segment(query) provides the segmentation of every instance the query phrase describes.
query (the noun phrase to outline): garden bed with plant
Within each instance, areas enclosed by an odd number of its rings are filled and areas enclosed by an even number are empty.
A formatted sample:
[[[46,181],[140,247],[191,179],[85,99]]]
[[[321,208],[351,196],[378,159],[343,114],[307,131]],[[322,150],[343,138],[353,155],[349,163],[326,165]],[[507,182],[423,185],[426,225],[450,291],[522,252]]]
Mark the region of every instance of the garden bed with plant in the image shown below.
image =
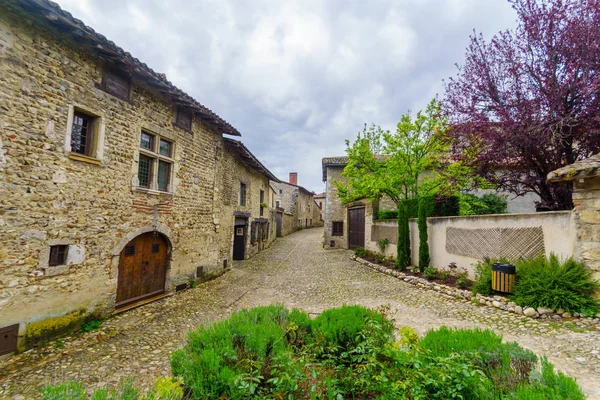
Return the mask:
[[[464,289],[470,289],[474,282],[468,278],[468,272],[463,268],[458,268],[455,263],[451,263],[446,269],[442,270],[437,269],[430,266],[422,269],[415,266],[409,267],[402,271],[404,276],[410,276],[425,279],[431,283],[445,285],[453,288]],[[355,256],[358,258],[391,270],[397,270],[397,264],[395,258],[390,256],[384,256],[380,253],[376,253],[361,247],[355,250]]]
[[[477,305],[485,305],[533,318],[546,318],[560,319],[583,318],[586,325],[597,325],[600,331],[600,300],[596,297],[600,287],[599,282],[593,279],[593,272],[582,263],[571,259],[560,261],[555,254],[547,258],[542,255],[528,259],[520,260],[515,263],[517,276],[514,293],[509,294],[492,291],[492,264],[496,262],[505,264],[510,262],[505,259],[494,260],[486,259],[475,265],[475,281],[468,280],[464,269],[457,273],[455,263],[450,264],[447,271],[439,271],[429,267],[420,272],[418,268],[412,267],[402,271],[396,268],[393,258],[359,248],[355,250],[354,260],[379,272],[399,278],[406,282],[425,288],[439,291],[450,296],[474,301]]]
[[[358,306],[344,306],[326,311],[313,320],[304,312],[297,310],[290,311],[280,306],[268,306],[238,311],[228,318],[190,333],[186,346],[172,354],[171,365],[175,378],[162,378],[144,399],[250,399],[440,399],[459,398],[482,399],[585,399],[584,394],[573,379],[555,371],[551,363],[513,342],[503,344],[502,337],[489,330],[468,330],[443,328],[427,332],[422,339],[410,328],[395,329],[387,307],[371,310]],[[43,389],[44,399],[86,399],[82,386],[71,382]],[[113,390],[101,389],[94,392],[93,399],[139,399],[140,392],[126,382],[122,387]]]

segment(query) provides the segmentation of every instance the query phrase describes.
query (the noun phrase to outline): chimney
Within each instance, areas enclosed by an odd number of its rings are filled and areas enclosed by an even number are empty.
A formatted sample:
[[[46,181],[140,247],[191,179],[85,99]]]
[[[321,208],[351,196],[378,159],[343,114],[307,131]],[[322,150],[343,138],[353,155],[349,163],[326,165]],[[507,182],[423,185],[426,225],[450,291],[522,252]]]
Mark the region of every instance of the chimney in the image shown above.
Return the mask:
[[[297,185],[298,177],[298,176],[297,172],[290,172],[289,175],[289,183],[293,185]]]

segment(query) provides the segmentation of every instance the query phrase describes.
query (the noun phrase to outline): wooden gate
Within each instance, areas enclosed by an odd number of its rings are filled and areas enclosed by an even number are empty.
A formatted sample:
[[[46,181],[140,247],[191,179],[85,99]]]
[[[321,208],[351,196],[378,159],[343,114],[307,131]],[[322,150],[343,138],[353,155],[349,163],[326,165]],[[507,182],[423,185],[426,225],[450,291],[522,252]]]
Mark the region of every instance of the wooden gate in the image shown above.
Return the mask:
[[[282,226],[283,220],[282,222],[283,215],[281,212],[277,212],[276,215],[276,237],[282,237]]]
[[[348,211],[348,245],[349,249],[354,249],[358,247],[364,247],[365,243],[365,207],[349,208]]]
[[[162,235],[149,232],[136,237],[126,245],[120,254],[118,272],[118,282],[116,304],[116,308],[160,294],[164,294],[168,253],[168,245],[166,240]]]

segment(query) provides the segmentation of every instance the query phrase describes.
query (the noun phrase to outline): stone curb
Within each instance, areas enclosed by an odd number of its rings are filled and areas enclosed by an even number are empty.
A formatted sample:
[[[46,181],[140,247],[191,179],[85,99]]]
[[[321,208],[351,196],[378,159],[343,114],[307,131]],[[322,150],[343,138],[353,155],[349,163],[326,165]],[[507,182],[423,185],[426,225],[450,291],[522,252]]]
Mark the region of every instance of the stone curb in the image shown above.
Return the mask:
[[[378,272],[394,277],[408,283],[424,289],[437,291],[456,299],[463,299],[471,301],[478,301],[480,305],[485,305],[497,308],[497,309],[525,316],[533,319],[570,320],[574,319],[579,321],[586,325],[598,325],[597,329],[600,330],[600,316],[597,314],[595,318],[582,316],[577,313],[572,314],[561,309],[557,310],[542,308],[535,309],[531,307],[521,307],[501,296],[486,296],[479,294],[473,295],[471,291],[452,287],[442,284],[433,283],[425,279],[408,275],[400,271],[375,264],[353,255],[351,259]]]

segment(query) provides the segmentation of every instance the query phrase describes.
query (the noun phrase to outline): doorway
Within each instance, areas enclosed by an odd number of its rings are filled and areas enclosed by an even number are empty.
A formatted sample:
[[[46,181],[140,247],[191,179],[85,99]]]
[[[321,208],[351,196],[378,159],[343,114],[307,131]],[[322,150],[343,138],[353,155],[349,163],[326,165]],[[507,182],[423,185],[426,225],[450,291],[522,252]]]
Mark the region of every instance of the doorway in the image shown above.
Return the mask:
[[[149,232],[140,235],[129,242],[122,250],[119,257],[118,276],[116,304],[117,308],[164,293],[165,287],[169,247],[168,241],[162,234],[155,232]]]

